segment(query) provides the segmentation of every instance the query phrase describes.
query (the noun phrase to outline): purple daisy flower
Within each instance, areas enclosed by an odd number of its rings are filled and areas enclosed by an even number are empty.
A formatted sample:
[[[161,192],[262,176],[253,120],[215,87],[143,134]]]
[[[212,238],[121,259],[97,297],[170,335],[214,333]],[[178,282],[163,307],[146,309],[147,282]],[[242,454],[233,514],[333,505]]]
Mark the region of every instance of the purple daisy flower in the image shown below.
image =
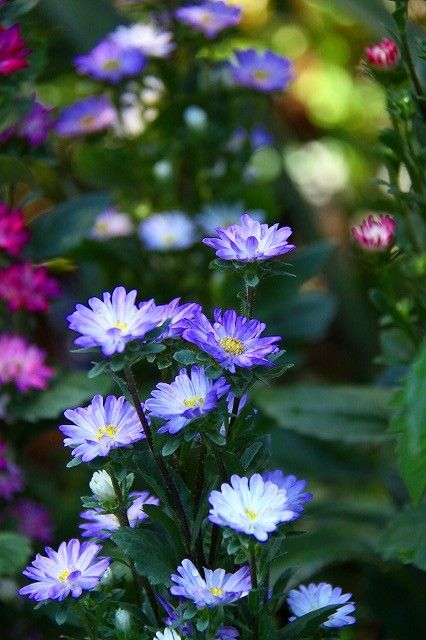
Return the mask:
[[[191,422],[209,413],[216,408],[219,399],[229,391],[230,386],[222,376],[216,381],[211,380],[206,374],[204,368],[193,365],[189,375],[186,369],[181,369],[179,374],[171,384],[159,383],[144,405],[151,417],[158,417],[167,421],[159,430],[159,433],[169,433],[173,435],[180,431]]]
[[[234,224],[224,228],[216,227],[217,238],[203,238],[203,243],[216,251],[216,256],[222,259],[243,262],[253,262],[269,260],[282,256],[294,249],[295,245],[286,242],[293,230],[289,227],[281,227],[277,224],[272,225],[262,224],[248,214],[242,214],[241,219],[241,224]]]
[[[252,49],[235,51],[235,55],[237,60],[236,64],[230,64],[231,71],[235,84],[257,90],[261,92],[282,91],[286,88],[293,79],[294,75],[292,62],[268,50],[262,53]]]
[[[85,408],[67,409],[63,415],[74,424],[61,425],[59,429],[68,437],[64,439],[64,445],[73,448],[72,456],[79,458],[84,462],[88,462],[99,456],[103,457],[108,455],[111,449],[130,445],[146,437],[134,408],[124,397],[109,396],[104,400],[102,396],[96,395],[89,406]]]
[[[160,595],[157,595],[157,598],[166,613],[166,618],[165,616],[164,622],[166,626],[172,626],[176,628],[178,632],[183,634],[185,636],[191,636],[193,633],[193,624],[189,621],[185,621],[180,625],[176,625],[182,618],[182,614],[177,611],[165,598]]]
[[[271,533],[277,529],[277,525],[294,519],[294,512],[287,503],[287,497],[285,492],[280,490],[277,485],[263,480],[261,474],[255,474],[249,478],[232,475],[230,484],[225,483],[221,485],[221,491],[212,491],[209,498],[212,508],[209,513],[209,520],[215,524],[228,527],[236,531],[253,536],[260,542],[265,542]]]
[[[184,559],[181,564],[177,569],[177,574],[172,574],[171,579],[177,586],[173,585],[170,590],[172,594],[178,596],[192,600],[198,608],[219,606],[231,603],[244,597],[248,594],[252,587],[251,583],[250,570],[248,566],[244,566],[234,574],[226,573],[224,569],[217,569],[213,571],[209,569],[204,568],[204,580],[194,565],[189,559]]]
[[[286,521],[291,521],[300,517],[301,513],[304,509],[305,504],[313,499],[313,493],[303,491],[308,483],[304,480],[299,480],[293,475],[288,475],[286,476],[282,470],[276,470],[263,473],[262,477],[265,482],[271,482],[286,494],[286,509],[293,512],[293,517]]]
[[[115,84],[119,82],[124,78],[135,76],[141,73],[146,64],[146,60],[143,54],[139,49],[123,47],[110,38],[106,38],[99,43],[90,53],[75,58],[74,62],[78,73],[87,75],[94,79],[106,81]]]
[[[237,640],[240,636],[239,632],[235,627],[227,626],[222,626],[218,628],[218,629],[215,635],[215,640]]]
[[[80,514],[83,519],[88,521],[79,525],[83,537],[93,537],[101,539],[106,539],[110,537],[113,531],[117,530],[120,526],[119,521],[116,515],[105,513],[103,508],[95,508],[84,511]],[[129,497],[132,501],[131,505],[127,510],[127,514],[130,526],[133,528],[138,524],[149,518],[143,509],[145,504],[158,505],[160,500],[146,492],[132,492]]]
[[[83,348],[100,347],[104,355],[109,356],[117,352],[121,354],[128,342],[137,338],[142,339],[146,333],[157,326],[159,314],[155,312],[155,306],[152,300],[145,303],[138,308],[135,303],[137,292],[133,290],[127,293],[123,286],[115,287],[112,293],[104,293],[101,300],[95,297],[89,299],[88,304],[90,308],[77,303],[75,312],[67,317],[69,328],[81,334],[74,342],[78,346]]]
[[[7,509],[7,516],[11,516],[16,521],[16,530],[32,540],[38,540],[46,543],[51,541],[53,537],[53,523],[51,513],[45,506],[34,501],[25,498],[16,502]]]
[[[194,303],[188,303],[180,304],[180,299],[179,297],[172,300],[170,303],[162,305],[155,305],[155,309],[159,316],[159,325],[160,325],[167,321],[170,321],[168,326],[158,339],[161,340],[168,338],[174,338],[181,337],[183,332],[186,327],[186,320],[191,319],[195,316],[196,313],[201,312],[201,305]]]
[[[72,598],[78,598],[84,590],[90,590],[94,589],[110,564],[110,558],[97,556],[102,546],[89,542],[80,543],[78,539],[72,539],[68,542],[61,542],[58,552],[47,546],[45,550],[48,557],[38,554],[32,564],[24,570],[22,574],[34,581],[34,582],[20,589],[18,594],[25,595],[38,602],[51,599],[64,600],[71,592]]]
[[[196,4],[186,5],[177,9],[175,13],[176,18],[181,22],[203,33],[209,39],[213,39],[224,29],[238,25],[241,19],[242,12],[240,8],[230,6],[219,0],[214,1],[207,1],[200,4]]]
[[[294,615],[288,619],[291,622],[302,616],[328,605],[343,605],[320,626],[328,628],[338,628],[350,625],[355,623],[355,618],[349,614],[355,612],[355,606],[353,602],[347,602],[352,598],[352,593],[342,593],[341,587],[332,587],[332,585],[323,582],[318,584],[311,583],[307,586],[301,585],[298,589],[294,589],[289,592],[288,601],[288,605],[291,611]]]
[[[92,96],[79,101],[70,106],[65,108],[60,112],[54,129],[59,137],[69,137],[82,136],[101,131],[110,127],[116,123],[118,118],[117,112],[109,98],[105,95],[99,96]]]
[[[259,337],[267,326],[255,319],[249,319],[243,316],[238,316],[234,310],[228,310],[223,312],[219,309],[215,309],[214,314],[215,321],[212,325],[203,313],[197,313],[192,320],[187,321],[183,337],[187,341],[195,344],[202,350],[209,354],[225,368],[235,374],[236,367],[273,366],[273,362],[267,359],[267,356],[278,351],[276,344],[281,337]]]

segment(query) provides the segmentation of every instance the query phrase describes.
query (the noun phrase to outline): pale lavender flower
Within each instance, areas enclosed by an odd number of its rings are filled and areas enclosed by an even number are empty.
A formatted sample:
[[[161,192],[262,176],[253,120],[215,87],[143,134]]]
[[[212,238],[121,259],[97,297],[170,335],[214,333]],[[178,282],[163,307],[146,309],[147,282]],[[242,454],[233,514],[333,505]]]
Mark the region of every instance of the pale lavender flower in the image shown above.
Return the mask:
[[[185,621],[178,625],[175,624],[182,620],[182,615],[163,597],[161,595],[157,595],[157,598],[166,613],[166,618],[165,616],[164,623],[168,626],[172,626],[177,629],[178,632],[185,636],[192,636],[193,632],[193,626],[191,621]]]
[[[167,338],[174,338],[181,337],[186,325],[186,320],[191,319],[198,313],[201,311],[201,305],[194,303],[188,303],[180,304],[180,298],[175,298],[170,303],[163,305],[155,305],[155,312],[159,314],[159,325],[160,325],[169,320],[169,324],[161,335],[157,340],[163,340]]]
[[[111,40],[123,48],[133,48],[138,50],[146,56],[163,58],[168,57],[174,48],[173,38],[173,34],[160,28],[153,23],[138,23],[128,26],[118,26],[110,36]]]
[[[102,546],[88,542],[80,543],[78,539],[73,539],[68,542],[62,542],[57,551],[47,546],[45,550],[47,556],[37,555],[31,566],[28,566],[22,573],[34,582],[20,589],[18,594],[25,595],[39,602],[51,599],[64,600],[70,593],[73,598],[78,598],[84,591],[94,589],[110,564],[110,558],[97,556]]]
[[[253,536],[261,542],[265,542],[271,533],[275,531],[280,523],[294,519],[294,511],[288,506],[286,493],[280,490],[278,486],[270,482],[265,482],[260,474],[255,474],[249,478],[236,475],[231,475],[231,484],[225,483],[221,485],[221,491],[212,491],[209,498],[212,508],[209,513],[209,520],[215,524],[228,527],[236,531]]]
[[[190,4],[179,8],[175,11],[175,15],[178,20],[201,32],[209,39],[213,39],[224,29],[238,25],[241,19],[242,13],[240,8],[228,6],[223,1],[206,1],[199,4]]]
[[[123,397],[108,396],[104,401],[102,396],[96,395],[89,406],[85,408],[67,409],[63,415],[74,424],[61,425],[59,429],[68,437],[64,439],[64,445],[73,448],[72,456],[79,458],[84,462],[88,462],[99,456],[103,457],[108,455],[111,449],[127,446],[146,438],[134,407]]]
[[[247,596],[252,587],[251,583],[250,570],[248,566],[244,566],[233,574],[226,573],[224,569],[217,569],[213,571],[209,569],[204,568],[204,577],[203,579],[194,564],[188,559],[184,559],[181,564],[177,569],[177,574],[172,574],[171,579],[177,586],[173,585],[170,590],[172,594],[178,596],[192,600],[198,608],[211,607],[219,606],[233,602]]]
[[[219,399],[229,391],[230,386],[222,376],[214,382],[209,378],[203,368],[193,365],[189,375],[186,369],[181,369],[179,374],[172,383],[158,383],[156,389],[152,390],[151,397],[145,402],[145,407],[151,417],[157,417],[167,421],[159,430],[159,433],[169,433],[173,435],[180,431],[191,422],[213,411],[217,406]]]
[[[135,289],[127,293],[123,286],[115,287],[112,293],[104,293],[101,300],[95,297],[90,298],[88,302],[89,308],[78,303],[74,312],[67,317],[69,328],[81,334],[74,342],[78,346],[83,348],[100,347],[104,355],[109,356],[117,352],[122,353],[127,343],[137,338],[142,339],[148,331],[158,326],[158,314],[153,312],[154,305],[152,301],[143,305],[139,309],[135,303],[137,293]]]
[[[89,236],[98,240],[108,239],[118,237],[124,237],[133,233],[133,224],[129,214],[118,212],[115,207],[111,207],[98,215],[90,232],[89,231]]]
[[[141,222],[139,229],[140,236],[143,242],[148,249],[162,251],[168,251],[174,249],[182,250],[187,248],[194,244],[197,239],[195,226],[191,219],[185,214],[179,211],[169,211],[171,212],[154,213],[145,220]]]
[[[16,127],[16,133],[17,137],[26,139],[30,145],[35,146],[43,144],[47,139],[50,131],[54,125],[54,121],[51,108],[48,108],[35,100],[31,110]]]
[[[215,309],[214,314],[215,323],[211,324],[204,314],[198,313],[191,319],[187,321],[187,328],[183,334],[184,339],[194,344],[217,360],[221,366],[234,373],[237,367],[274,366],[272,362],[266,357],[278,351],[276,344],[281,337],[260,337],[267,325],[254,319],[249,319],[243,316],[238,316],[234,310],[228,310],[223,312],[219,309]]]
[[[182,640],[180,635],[177,632],[177,631],[171,628],[165,628],[163,632],[159,631],[157,631],[153,639],[154,640]]]
[[[215,640],[237,640],[240,636],[239,632],[235,627],[227,626],[222,626],[218,628],[218,629],[215,635]]]
[[[242,214],[241,219],[241,224],[234,224],[224,228],[216,227],[217,238],[205,238],[202,242],[216,251],[216,256],[224,260],[229,260],[241,262],[256,262],[274,259],[282,256],[293,250],[296,246],[287,242],[292,232],[291,227],[281,227],[277,224],[270,226],[266,224],[260,224],[258,220],[253,219],[249,214]]]
[[[76,57],[74,61],[77,72],[98,80],[103,80],[115,84],[119,82],[123,79],[138,75],[142,72],[146,64],[146,60],[142,52],[135,48],[124,48],[110,38],[106,38],[99,43],[94,49],[87,54]]]
[[[268,50],[262,53],[252,49],[235,51],[236,64],[231,64],[230,68],[235,84],[253,89],[261,92],[284,91],[293,79],[293,66],[291,61],[276,54]]]
[[[104,512],[103,508],[98,507],[84,511],[80,514],[83,519],[87,521],[79,525],[83,537],[93,537],[101,539],[106,539],[110,537],[113,531],[117,530],[121,526],[116,515]],[[134,527],[148,518],[147,514],[144,512],[143,508],[145,504],[155,505],[159,505],[159,499],[146,492],[132,492],[129,496],[132,502],[131,506],[127,510],[127,516],[129,521],[130,527]]]
[[[288,520],[289,521],[294,520],[300,517],[301,513],[304,509],[306,503],[313,499],[313,494],[309,492],[304,491],[306,487],[307,483],[305,480],[299,480],[293,475],[285,475],[282,470],[276,470],[263,473],[262,475],[264,482],[271,482],[286,494],[286,509],[293,511],[293,517]]]
[[[70,106],[65,108],[60,112],[54,129],[59,137],[75,137],[98,132],[106,129],[116,124],[118,116],[115,108],[109,98],[104,94],[99,96],[92,96],[79,101]]]
[[[298,589],[294,589],[289,592],[288,603],[290,610],[294,615],[289,618],[290,623],[300,617],[329,605],[344,605],[339,607],[335,613],[331,614],[327,620],[320,626],[328,628],[338,628],[356,623],[355,618],[351,615],[355,610],[355,606],[353,602],[349,602],[352,596],[352,593],[343,593],[341,587],[332,587],[332,585],[323,582],[318,584],[311,583],[307,586],[301,585]]]

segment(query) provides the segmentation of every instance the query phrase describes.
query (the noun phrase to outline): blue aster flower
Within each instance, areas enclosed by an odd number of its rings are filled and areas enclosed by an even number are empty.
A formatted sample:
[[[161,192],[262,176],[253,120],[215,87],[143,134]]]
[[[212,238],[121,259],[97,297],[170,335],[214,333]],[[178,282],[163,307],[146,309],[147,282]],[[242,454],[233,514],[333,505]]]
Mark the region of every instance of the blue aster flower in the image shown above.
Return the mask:
[[[273,366],[273,362],[267,359],[268,356],[278,351],[277,342],[281,339],[277,337],[260,337],[267,325],[254,319],[249,319],[243,316],[238,316],[234,310],[221,311],[217,308],[214,312],[215,323],[211,324],[204,314],[200,313],[195,314],[194,319],[187,321],[187,327],[183,334],[184,339],[195,344],[202,350],[211,355],[224,368],[234,373],[237,367]]]
[[[117,352],[121,353],[128,342],[137,338],[142,339],[148,331],[158,326],[158,318],[153,301],[149,301],[139,308],[135,305],[136,289],[127,293],[124,287],[119,286],[111,293],[104,293],[101,300],[95,297],[88,299],[89,308],[77,303],[75,312],[68,316],[69,328],[81,334],[74,342],[78,346],[83,348],[94,347],[100,347],[104,355],[109,356]]]
[[[117,111],[107,95],[101,95],[99,96],[91,96],[78,101],[74,104],[64,108],[59,114],[55,124],[55,130],[58,136],[66,138],[82,136],[98,132],[108,128],[116,124],[118,117]]]
[[[26,596],[39,602],[52,599],[62,600],[71,594],[73,598],[77,598],[86,590],[91,590],[95,588],[110,564],[110,558],[97,557],[102,547],[90,542],[80,543],[78,539],[73,539],[68,542],[62,542],[57,551],[49,547],[45,549],[47,556],[37,555],[31,566],[28,566],[22,574],[34,581],[30,584],[25,586],[18,591],[20,595]]]
[[[203,368],[193,365],[189,375],[186,369],[181,369],[179,374],[171,384],[159,383],[145,404],[146,409],[151,417],[157,417],[166,420],[165,424],[159,429],[159,433],[165,433],[176,434],[191,422],[209,413],[216,408],[219,399],[229,391],[230,386],[222,376],[214,382],[209,378]]]
[[[141,222],[139,229],[139,233],[143,242],[148,249],[162,251],[168,251],[172,249],[182,250],[187,248],[194,244],[197,239],[196,229],[192,220],[185,214],[179,211],[171,211],[153,214]]]
[[[73,457],[79,458],[84,462],[88,462],[99,456],[105,458],[113,448],[128,446],[146,437],[134,407],[123,397],[108,396],[104,401],[102,396],[96,395],[88,407],[65,410],[64,416],[73,423],[62,425],[58,428],[67,436],[64,440],[64,445],[72,448]]]
[[[215,640],[237,640],[240,636],[239,632],[235,627],[227,626],[222,626],[218,628],[218,629],[215,635]]]
[[[206,1],[199,4],[186,5],[177,9],[175,13],[177,20],[188,25],[196,30],[200,31],[209,39],[213,39],[224,29],[238,25],[241,19],[242,13],[240,8],[228,5],[219,0],[213,1]]]
[[[298,589],[294,589],[289,592],[288,601],[288,605],[291,611],[294,615],[288,619],[291,622],[302,616],[321,608],[330,605],[342,605],[320,626],[328,628],[338,628],[350,625],[355,623],[355,618],[351,615],[355,610],[355,606],[353,602],[349,602],[352,596],[352,593],[343,593],[341,587],[334,587],[327,583],[322,582],[318,584],[311,583],[307,586],[301,585]]]
[[[267,541],[270,533],[275,531],[280,523],[287,522],[294,519],[294,511],[288,506],[286,493],[271,482],[265,482],[260,474],[255,474],[249,478],[236,475],[231,475],[231,484],[225,483],[221,485],[221,491],[212,491],[209,497],[209,501],[212,507],[209,513],[209,520],[215,524],[228,527],[236,531],[253,536],[261,542]]]
[[[271,482],[277,486],[282,491],[286,494],[286,509],[293,512],[293,516],[286,521],[296,520],[301,514],[304,509],[306,503],[313,499],[313,493],[303,491],[308,483],[304,480],[299,480],[293,475],[288,475],[286,476],[282,470],[276,470],[263,473],[262,476],[265,482]]]
[[[182,620],[182,613],[178,613],[176,608],[171,605],[167,600],[160,595],[157,595],[157,598],[166,613],[166,617],[163,622],[168,626],[176,628],[179,633],[186,637],[188,636],[192,636],[193,632],[193,626],[191,621],[183,621],[181,625],[177,624]]]
[[[146,64],[146,60],[142,52],[136,48],[132,48],[122,47],[110,38],[106,38],[96,45],[94,49],[87,54],[76,57],[74,61],[77,72],[98,80],[103,80],[115,84],[126,78],[138,75],[142,72]]]
[[[261,92],[284,91],[293,79],[293,66],[291,61],[276,54],[268,50],[262,53],[252,49],[235,51],[236,63],[230,65],[231,72],[235,84],[253,89]]]
[[[266,224],[261,224],[248,214],[242,214],[241,219],[241,224],[233,224],[226,228],[217,227],[216,231],[218,238],[204,238],[202,242],[216,251],[216,256],[224,260],[243,262],[256,262],[274,259],[281,257],[294,249],[295,245],[286,242],[292,233],[291,227],[281,227],[277,224],[270,226]]]
[[[194,314],[201,312],[201,305],[194,303],[188,303],[180,304],[180,298],[175,298],[170,303],[163,305],[155,305],[155,312],[158,314],[159,326],[168,320],[169,324],[159,338],[159,340],[163,340],[167,338],[174,338],[181,337],[186,325],[186,320],[191,319],[196,315]]]
[[[233,602],[247,596],[252,587],[251,583],[250,570],[248,566],[244,566],[234,574],[226,573],[224,569],[217,569],[213,571],[209,569],[204,568],[204,578],[202,578],[199,572],[192,562],[188,559],[184,559],[181,564],[177,569],[177,574],[172,574],[171,579],[175,584],[170,588],[171,594],[192,600],[198,608],[211,607],[219,606]]]

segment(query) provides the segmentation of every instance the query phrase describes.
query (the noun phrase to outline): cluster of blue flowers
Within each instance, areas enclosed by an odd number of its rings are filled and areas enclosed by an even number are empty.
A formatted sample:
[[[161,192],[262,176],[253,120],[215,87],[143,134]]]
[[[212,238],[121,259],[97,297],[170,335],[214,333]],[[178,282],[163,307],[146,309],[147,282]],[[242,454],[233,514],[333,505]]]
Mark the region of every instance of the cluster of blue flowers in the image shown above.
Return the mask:
[[[143,509],[147,505],[159,505],[159,499],[146,491],[128,491],[124,514],[118,512],[123,496],[108,462],[115,448],[129,448],[144,440],[153,447],[151,430],[155,424],[159,434],[176,435],[196,421],[199,432],[194,446],[202,442],[203,423],[222,403],[229,418],[234,420],[246,401],[233,385],[240,372],[257,367],[273,367],[279,338],[262,336],[266,326],[257,320],[239,315],[233,310],[215,310],[212,323],[196,303],[181,304],[178,298],[165,305],[157,305],[153,299],[137,304],[135,291],[128,292],[121,286],[111,293],[104,293],[102,299],[90,298],[88,306],[78,305],[68,319],[70,328],[80,334],[74,342],[82,348],[98,347],[106,357],[129,354],[130,345],[171,343],[176,340],[195,346],[207,364],[181,369],[173,381],[159,383],[144,403],[131,404],[124,396],[95,396],[88,407],[66,410],[65,416],[69,422],[59,428],[65,435],[64,445],[71,448],[74,459],[84,462],[106,458],[106,468],[95,473],[90,484],[93,494],[90,500],[91,508],[82,512],[81,534],[93,541],[81,543],[76,539],[62,543],[57,551],[47,547],[45,556],[39,555],[23,573],[33,581],[19,592],[39,602],[47,600],[62,600],[70,594],[73,598],[97,588],[110,563],[110,558],[99,556],[101,540],[106,540],[123,525],[132,528],[142,527],[149,518]],[[300,518],[306,505],[313,497],[306,489],[306,482],[278,469],[245,477],[235,474],[217,490],[211,490],[207,498],[211,506],[206,522],[237,540],[237,547],[247,552],[246,561],[234,573],[213,565],[206,569],[193,557],[184,558],[171,577],[170,595],[179,598],[177,608],[159,593],[158,602],[166,609],[165,629],[157,631],[155,639],[175,640],[192,635],[193,621],[182,617],[185,600],[194,604],[195,612],[235,603],[259,587],[257,571],[248,550],[256,556],[256,545],[263,545],[285,525]],[[242,215],[240,225],[216,229],[218,237],[205,240],[223,259],[238,262],[243,269],[250,263],[280,258],[295,247],[287,243],[291,228],[260,224],[248,215]],[[336,605],[337,610],[323,623],[325,627],[339,627],[354,623],[351,595],[322,582],[291,590],[287,601],[293,615],[289,621],[328,605]],[[237,627],[219,624],[215,630],[215,640],[236,640],[241,632]],[[226,441],[221,415],[216,426]],[[154,459],[158,462],[160,454],[154,450]],[[155,328],[154,338],[148,335]],[[158,468],[164,475],[164,466]]]

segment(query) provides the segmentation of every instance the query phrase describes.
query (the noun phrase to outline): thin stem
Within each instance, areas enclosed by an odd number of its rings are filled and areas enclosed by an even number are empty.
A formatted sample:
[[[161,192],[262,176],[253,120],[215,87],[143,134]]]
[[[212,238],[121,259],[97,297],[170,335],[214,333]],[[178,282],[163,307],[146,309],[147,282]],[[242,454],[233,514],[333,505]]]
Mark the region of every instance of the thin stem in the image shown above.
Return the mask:
[[[252,318],[254,305],[255,293],[255,287],[249,286],[247,286],[247,292],[246,290],[247,300],[247,316],[250,320]]]
[[[409,72],[412,81],[415,89],[422,114],[425,119],[426,115],[426,110],[425,95],[416,71],[414,61],[411,53],[406,26],[407,23],[405,19],[404,25],[399,24],[399,30],[401,39],[402,47],[404,51]]]
[[[130,559],[130,567],[133,579],[138,587],[140,592],[145,591],[147,597],[158,625],[162,625],[162,620],[158,608],[156,597],[151,585],[146,577],[139,574],[136,570],[135,563]],[[118,480],[112,470],[110,468],[110,475],[114,491],[117,501],[117,517],[119,521],[120,527],[130,527],[130,523],[128,518],[126,505],[123,496]]]
[[[84,606],[79,600],[75,600],[75,607],[79,618],[90,640],[98,640],[98,635],[96,629],[93,624],[91,619],[87,612],[85,611]]]
[[[231,414],[229,421],[227,432],[227,437],[231,436],[230,435],[231,429],[237,418],[239,409],[240,399],[239,397],[235,396],[233,402]]]
[[[201,498],[203,490],[205,473],[204,472],[206,456],[207,451],[203,442],[201,441],[195,482],[193,506],[194,519],[196,518],[200,508]],[[204,557],[203,543],[201,529],[201,527],[195,543],[195,552],[197,563],[197,567],[200,569],[204,562],[205,562]]]
[[[215,458],[221,480],[221,482],[227,482],[228,476],[224,462],[221,453],[213,442],[209,444]]]
[[[212,531],[210,549],[208,562],[208,566],[212,569],[214,569],[216,558],[216,556],[219,544],[220,530],[218,526],[213,524],[212,527]]]
[[[252,587],[253,589],[257,589],[258,587],[257,568],[256,561],[255,545],[251,543],[250,546],[250,567]],[[258,607],[254,616],[254,636],[255,640],[258,640],[259,636],[259,612]]]
[[[190,553],[191,543],[191,536],[188,521],[178,491],[171,475],[166,466],[162,457],[155,450],[151,428],[146,417],[142,407],[133,373],[130,367],[126,366],[124,370],[128,386],[134,406],[144,431],[148,445],[166,485],[170,497],[172,502],[175,506],[182,530],[187,550]]]

